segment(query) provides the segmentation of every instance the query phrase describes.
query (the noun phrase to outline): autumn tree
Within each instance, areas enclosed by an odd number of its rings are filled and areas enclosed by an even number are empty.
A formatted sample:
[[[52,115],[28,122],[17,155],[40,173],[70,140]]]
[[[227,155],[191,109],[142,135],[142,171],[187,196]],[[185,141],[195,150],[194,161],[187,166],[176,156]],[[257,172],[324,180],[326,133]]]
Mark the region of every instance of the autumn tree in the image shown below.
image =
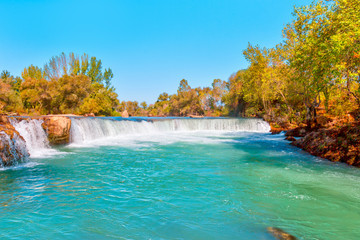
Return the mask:
[[[20,94],[25,108],[33,110],[37,112],[48,114],[51,110],[51,98],[50,94],[48,90],[49,84],[45,77],[45,72],[41,68],[31,65],[23,70],[22,75],[23,81],[20,87]]]
[[[293,81],[298,82],[298,93],[303,97],[303,101],[306,108],[306,120],[309,126],[316,121],[316,109],[320,104],[320,94],[324,93],[326,98],[329,99],[329,90],[333,76],[331,70],[332,61],[327,43],[330,39],[332,30],[330,21],[328,17],[329,6],[323,2],[321,1],[306,6],[295,8],[294,15],[295,19],[284,29],[284,35],[285,39],[284,46],[288,54],[288,60],[290,67],[294,70]]]
[[[181,79],[179,87],[176,95],[171,96],[170,101],[171,110],[170,111],[171,115],[179,116],[196,115],[202,115],[204,112],[202,108],[201,109],[201,104],[198,92],[194,89],[191,88],[186,79]]]
[[[328,12],[328,17],[331,22],[331,30],[332,30],[329,43],[326,45],[332,50],[330,56],[326,56],[331,59],[334,72],[338,79],[340,84],[344,84],[346,86],[346,90],[349,94],[349,97],[354,97],[359,107],[360,107],[360,35],[360,4],[359,0],[334,0],[332,10]]]
[[[18,91],[20,82],[19,83],[19,78],[14,78],[10,73],[10,72],[4,70],[1,74],[0,77],[0,113],[6,113],[14,111],[18,112],[22,110],[22,104],[20,96]]]
[[[226,94],[223,97],[223,101],[225,105],[224,112],[225,115],[235,116],[236,117],[240,116],[241,117],[245,117],[246,115],[246,107],[248,103],[245,101],[244,96],[244,89],[243,85],[245,80],[245,74],[246,70],[241,70],[229,77],[229,81],[227,86],[228,90]]]
[[[79,57],[77,54],[71,53],[67,55],[63,53],[58,56],[52,57],[49,62],[45,64],[44,69],[45,77],[49,80],[54,79],[58,79],[65,75],[84,75],[90,78],[92,83],[98,83],[102,84],[107,87],[111,88],[111,81],[113,77],[113,71],[109,68],[103,70],[102,61],[94,57],[89,58],[88,54],[84,54]]]
[[[89,77],[82,75],[63,75],[62,77],[56,80],[54,79],[49,82],[49,93],[51,97],[51,113],[61,113],[65,114],[74,113],[80,113],[80,107],[83,103],[84,99],[91,93],[91,81]]]

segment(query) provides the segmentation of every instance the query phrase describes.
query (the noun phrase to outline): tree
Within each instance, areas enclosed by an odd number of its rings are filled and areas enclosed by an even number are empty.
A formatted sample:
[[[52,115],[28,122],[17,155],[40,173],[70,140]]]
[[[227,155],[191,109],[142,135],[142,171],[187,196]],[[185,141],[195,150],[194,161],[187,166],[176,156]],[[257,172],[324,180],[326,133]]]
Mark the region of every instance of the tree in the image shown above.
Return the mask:
[[[141,101],[140,107],[141,105],[142,109],[146,110],[147,108],[148,107],[146,102],[144,100],[142,103]]]
[[[20,97],[18,93],[9,82],[9,79],[12,78],[9,72],[8,71],[4,71],[1,75],[0,80],[0,113],[5,113],[13,111],[17,111],[17,112],[22,110],[22,103]]]
[[[82,75],[65,75],[57,80],[53,80],[49,82],[49,93],[51,97],[51,113],[77,113],[80,111],[79,109],[85,98],[90,94],[91,90],[91,81],[89,77]]]
[[[20,90],[20,94],[25,108],[34,110],[45,114],[51,112],[51,97],[48,90],[48,82],[45,78],[45,74],[43,70],[35,66],[31,65],[22,72],[22,77],[24,80],[21,85]]]
[[[6,70],[3,70],[0,76],[1,79],[4,80],[5,80],[11,77],[10,72]]]
[[[96,57],[91,57],[90,62],[90,68],[86,75],[90,77],[91,81],[94,83],[102,83],[103,79],[102,68],[102,64],[101,60],[97,60]]]
[[[345,84],[347,92],[354,98],[360,108],[360,87],[359,89],[360,81],[360,4],[359,0],[337,0],[333,2],[333,10],[328,12],[328,17],[331,21],[332,35],[329,42],[328,47],[332,50],[331,55],[333,69],[335,74],[338,78],[340,84]]]
[[[245,75],[246,70],[241,70],[234,74],[229,78],[228,86],[227,84],[228,89],[227,93],[223,96],[223,102],[225,103],[225,107],[224,114],[237,117],[237,116],[244,117],[246,116],[246,111],[245,113],[247,103],[244,99],[244,91],[243,86]]]
[[[180,82],[180,84],[176,95],[173,95],[170,99],[170,108],[171,106],[170,113],[171,115],[180,116],[186,116],[191,114],[194,115],[202,115],[204,112],[201,106],[200,98],[198,92],[194,89],[191,88],[188,83],[187,80],[183,79]]]
[[[91,86],[90,94],[84,99],[83,103],[80,107],[80,112],[84,114],[85,113],[93,113],[96,115],[102,115],[107,116],[116,115],[116,110],[119,106],[119,102],[117,98],[117,94],[110,89],[106,88],[105,86],[99,83],[92,83]]]
[[[211,104],[211,109],[213,110],[217,110],[221,111],[222,109],[222,99],[225,94],[227,90],[227,84],[226,82],[219,79],[214,79],[212,84],[211,99],[212,99]]]
[[[89,61],[89,55],[84,54],[80,57],[71,52],[68,56],[67,54],[63,53],[58,56],[52,57],[49,62],[45,64],[44,69],[45,77],[47,80],[58,79],[65,75],[85,75],[89,77],[93,83],[97,83],[104,84],[106,87],[111,88],[111,81],[113,77],[113,73],[111,69],[107,68],[103,73],[102,68],[102,61],[97,59],[96,57],[91,57]]]
[[[298,82],[299,88],[298,94],[302,95],[304,104],[306,108],[306,120],[309,127],[312,123],[316,123],[316,109],[320,104],[320,94],[327,91],[330,86],[332,77],[331,72],[331,67],[332,63],[327,43],[331,35],[330,21],[328,17],[329,6],[320,1],[307,6],[295,8],[294,15],[295,18],[291,24],[288,24],[284,31],[284,35],[285,39],[284,46],[288,54],[288,59],[290,66],[293,70],[294,81]]]

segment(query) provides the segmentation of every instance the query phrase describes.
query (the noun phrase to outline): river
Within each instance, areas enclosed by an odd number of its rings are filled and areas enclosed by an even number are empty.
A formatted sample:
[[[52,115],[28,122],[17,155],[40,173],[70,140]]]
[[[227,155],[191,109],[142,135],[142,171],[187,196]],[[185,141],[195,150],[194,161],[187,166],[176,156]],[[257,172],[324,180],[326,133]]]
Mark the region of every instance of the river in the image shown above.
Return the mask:
[[[28,162],[14,167],[0,169],[0,239],[7,239],[232,239],[275,239],[267,232],[266,227],[277,227],[301,239],[360,239],[360,170],[352,167],[316,158],[290,145],[283,139],[285,135],[270,135],[268,124],[257,119],[135,119],[126,122],[120,118],[72,118],[71,144],[55,148],[50,147],[43,135],[39,120],[26,121],[13,124],[27,142],[30,158]]]

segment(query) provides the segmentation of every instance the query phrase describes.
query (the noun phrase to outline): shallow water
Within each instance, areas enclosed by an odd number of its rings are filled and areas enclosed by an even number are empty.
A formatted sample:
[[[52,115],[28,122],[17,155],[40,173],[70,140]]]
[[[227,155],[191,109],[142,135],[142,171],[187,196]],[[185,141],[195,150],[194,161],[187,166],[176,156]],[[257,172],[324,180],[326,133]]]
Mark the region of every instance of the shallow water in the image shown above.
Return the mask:
[[[59,148],[56,154],[42,158],[32,158],[30,162],[16,167],[0,170],[0,239],[273,239],[266,231],[266,227],[279,227],[301,239],[360,239],[360,170],[341,164],[336,164],[313,157],[289,145],[281,135],[275,136],[265,133],[195,131],[197,132],[156,133],[108,138]]]

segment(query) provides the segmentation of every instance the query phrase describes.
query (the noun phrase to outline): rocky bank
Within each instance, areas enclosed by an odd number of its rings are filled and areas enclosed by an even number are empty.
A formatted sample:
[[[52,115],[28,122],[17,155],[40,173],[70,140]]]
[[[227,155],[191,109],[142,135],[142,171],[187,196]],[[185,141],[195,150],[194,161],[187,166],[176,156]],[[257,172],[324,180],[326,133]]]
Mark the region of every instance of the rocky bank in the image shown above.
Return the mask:
[[[286,134],[288,140],[292,141],[292,145],[296,146],[308,152],[313,155],[327,159],[334,162],[343,162],[353,166],[360,167],[360,121],[352,121],[352,122],[337,124],[331,123],[321,127],[313,129],[307,129],[304,127],[299,127],[288,131]]]

